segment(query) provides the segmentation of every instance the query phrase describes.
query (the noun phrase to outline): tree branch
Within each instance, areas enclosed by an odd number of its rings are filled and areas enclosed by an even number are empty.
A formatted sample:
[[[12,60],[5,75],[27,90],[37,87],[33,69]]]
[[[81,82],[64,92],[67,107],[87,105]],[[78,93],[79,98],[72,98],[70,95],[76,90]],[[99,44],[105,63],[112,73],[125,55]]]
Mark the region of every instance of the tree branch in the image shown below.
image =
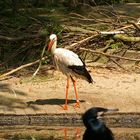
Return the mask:
[[[119,34],[114,35],[114,38],[117,39],[118,39],[129,42],[140,42],[140,37],[133,37],[125,35]]]
[[[36,60],[36,61],[23,65],[19,67],[8,72],[1,75],[0,74],[0,79],[1,79],[14,73],[24,68],[31,66],[40,62],[40,60]],[[44,60],[48,58],[48,56],[46,56],[41,59]]]
[[[46,42],[44,46],[40,57],[39,64],[38,68],[37,68],[32,77],[32,80],[34,78],[40,69],[42,64],[42,59],[45,52],[45,50],[47,46],[47,39]]]
[[[118,56],[114,55],[110,55],[102,52],[96,51],[89,49],[84,48],[80,48],[80,50],[87,51],[92,53],[104,55],[104,56],[109,57],[122,59],[132,61],[140,62],[140,59],[130,58]]]
[[[66,46],[65,48],[67,49],[71,49],[70,50],[76,47],[80,48],[82,46],[85,44],[86,44],[91,40],[96,37],[100,36],[100,34],[97,34],[96,32],[96,34],[86,38],[76,43],[71,44],[70,46]]]

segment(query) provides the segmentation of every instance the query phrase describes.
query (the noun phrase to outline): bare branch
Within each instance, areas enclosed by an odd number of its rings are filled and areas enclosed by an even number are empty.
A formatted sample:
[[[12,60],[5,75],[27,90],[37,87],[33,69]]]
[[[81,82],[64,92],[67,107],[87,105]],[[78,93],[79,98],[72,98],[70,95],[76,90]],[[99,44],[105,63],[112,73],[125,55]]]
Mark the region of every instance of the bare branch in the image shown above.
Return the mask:
[[[73,45],[68,46],[64,47],[68,49],[73,49],[75,47],[79,47],[84,45],[82,44],[87,44],[88,42],[96,37],[100,36],[100,34],[97,34],[96,32],[96,34],[86,38],[76,43],[71,44]]]
[[[36,70],[33,75],[32,78],[34,78],[40,69],[42,64],[42,59],[45,52],[45,49],[46,49],[47,43],[45,43],[44,47],[43,47],[43,50],[42,50],[41,56],[39,61],[39,65],[38,68]],[[46,41],[47,42],[47,41]]]
[[[80,48],[80,50],[87,51],[92,53],[104,55],[104,56],[109,57],[122,59],[132,61],[140,62],[140,59],[130,58],[118,56],[114,55],[110,55],[102,52],[96,51],[89,49],[84,48]]]
[[[36,60],[36,61],[23,65],[19,67],[8,72],[1,75],[0,74],[0,79],[1,79],[14,73],[24,68],[31,66],[40,62],[40,60]],[[41,59],[44,60],[48,58],[48,56],[46,56]]]
[[[140,30],[140,28],[138,24],[134,22],[130,21],[128,21],[128,23],[133,25],[139,32]]]

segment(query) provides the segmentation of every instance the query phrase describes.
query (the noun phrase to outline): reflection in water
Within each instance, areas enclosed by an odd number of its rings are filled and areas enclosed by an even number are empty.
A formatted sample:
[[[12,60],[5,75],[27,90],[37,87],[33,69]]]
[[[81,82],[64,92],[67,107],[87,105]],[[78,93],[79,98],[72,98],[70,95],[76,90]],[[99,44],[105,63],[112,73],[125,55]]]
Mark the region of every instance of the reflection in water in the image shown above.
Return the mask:
[[[19,126],[14,126],[10,127],[6,126],[8,127],[0,127],[0,140],[82,140],[85,129],[83,126],[75,127],[65,127],[59,126],[61,127],[55,126],[56,127],[34,126],[27,127]],[[112,130],[115,136],[115,140],[140,140],[140,128],[132,128],[134,129],[128,128],[114,128],[110,130]]]
[[[74,127],[76,128],[70,127],[48,127],[39,127],[39,126],[35,128],[29,128],[29,127],[25,129],[23,127],[22,130],[19,126],[19,128],[16,128],[12,127],[12,129],[8,128],[0,129],[0,140],[2,139],[3,140],[80,140],[82,139],[82,135],[81,133],[83,130],[82,131],[80,127]],[[82,129],[84,129],[83,126]]]
[[[81,136],[81,129],[79,128],[75,128],[73,132],[73,140],[80,140]],[[64,140],[68,140],[68,135],[67,134],[69,130],[68,128],[64,128]]]

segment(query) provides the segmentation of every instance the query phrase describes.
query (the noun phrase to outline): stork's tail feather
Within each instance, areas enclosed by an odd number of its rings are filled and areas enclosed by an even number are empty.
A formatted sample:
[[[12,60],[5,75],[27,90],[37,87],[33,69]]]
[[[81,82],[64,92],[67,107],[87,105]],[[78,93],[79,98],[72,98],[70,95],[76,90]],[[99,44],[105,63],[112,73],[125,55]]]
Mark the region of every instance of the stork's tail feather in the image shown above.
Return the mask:
[[[91,76],[87,70],[86,71],[86,67],[84,71],[84,77],[85,75],[86,79],[89,83],[93,83],[94,82]]]
[[[87,82],[91,83],[95,82],[92,78],[91,76],[85,67],[86,66],[79,66],[71,65],[73,66],[68,66],[68,68],[69,68],[74,72],[76,73],[83,78],[87,80],[85,81],[89,81]]]

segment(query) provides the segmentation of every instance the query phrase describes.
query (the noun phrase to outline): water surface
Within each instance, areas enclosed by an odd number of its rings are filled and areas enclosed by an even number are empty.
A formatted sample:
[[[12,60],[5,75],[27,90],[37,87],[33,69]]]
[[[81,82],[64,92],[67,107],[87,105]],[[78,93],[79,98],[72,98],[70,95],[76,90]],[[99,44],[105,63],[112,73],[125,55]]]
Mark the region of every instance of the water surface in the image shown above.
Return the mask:
[[[1,127],[0,130],[0,140],[2,139],[3,140],[82,140],[83,132],[84,134],[85,128],[82,126],[76,127],[72,127],[60,126],[62,127],[56,126],[49,127],[47,126],[34,126],[28,127],[18,126],[10,126],[8,127]],[[111,128],[115,136],[115,139],[118,140],[140,140],[140,128]]]

